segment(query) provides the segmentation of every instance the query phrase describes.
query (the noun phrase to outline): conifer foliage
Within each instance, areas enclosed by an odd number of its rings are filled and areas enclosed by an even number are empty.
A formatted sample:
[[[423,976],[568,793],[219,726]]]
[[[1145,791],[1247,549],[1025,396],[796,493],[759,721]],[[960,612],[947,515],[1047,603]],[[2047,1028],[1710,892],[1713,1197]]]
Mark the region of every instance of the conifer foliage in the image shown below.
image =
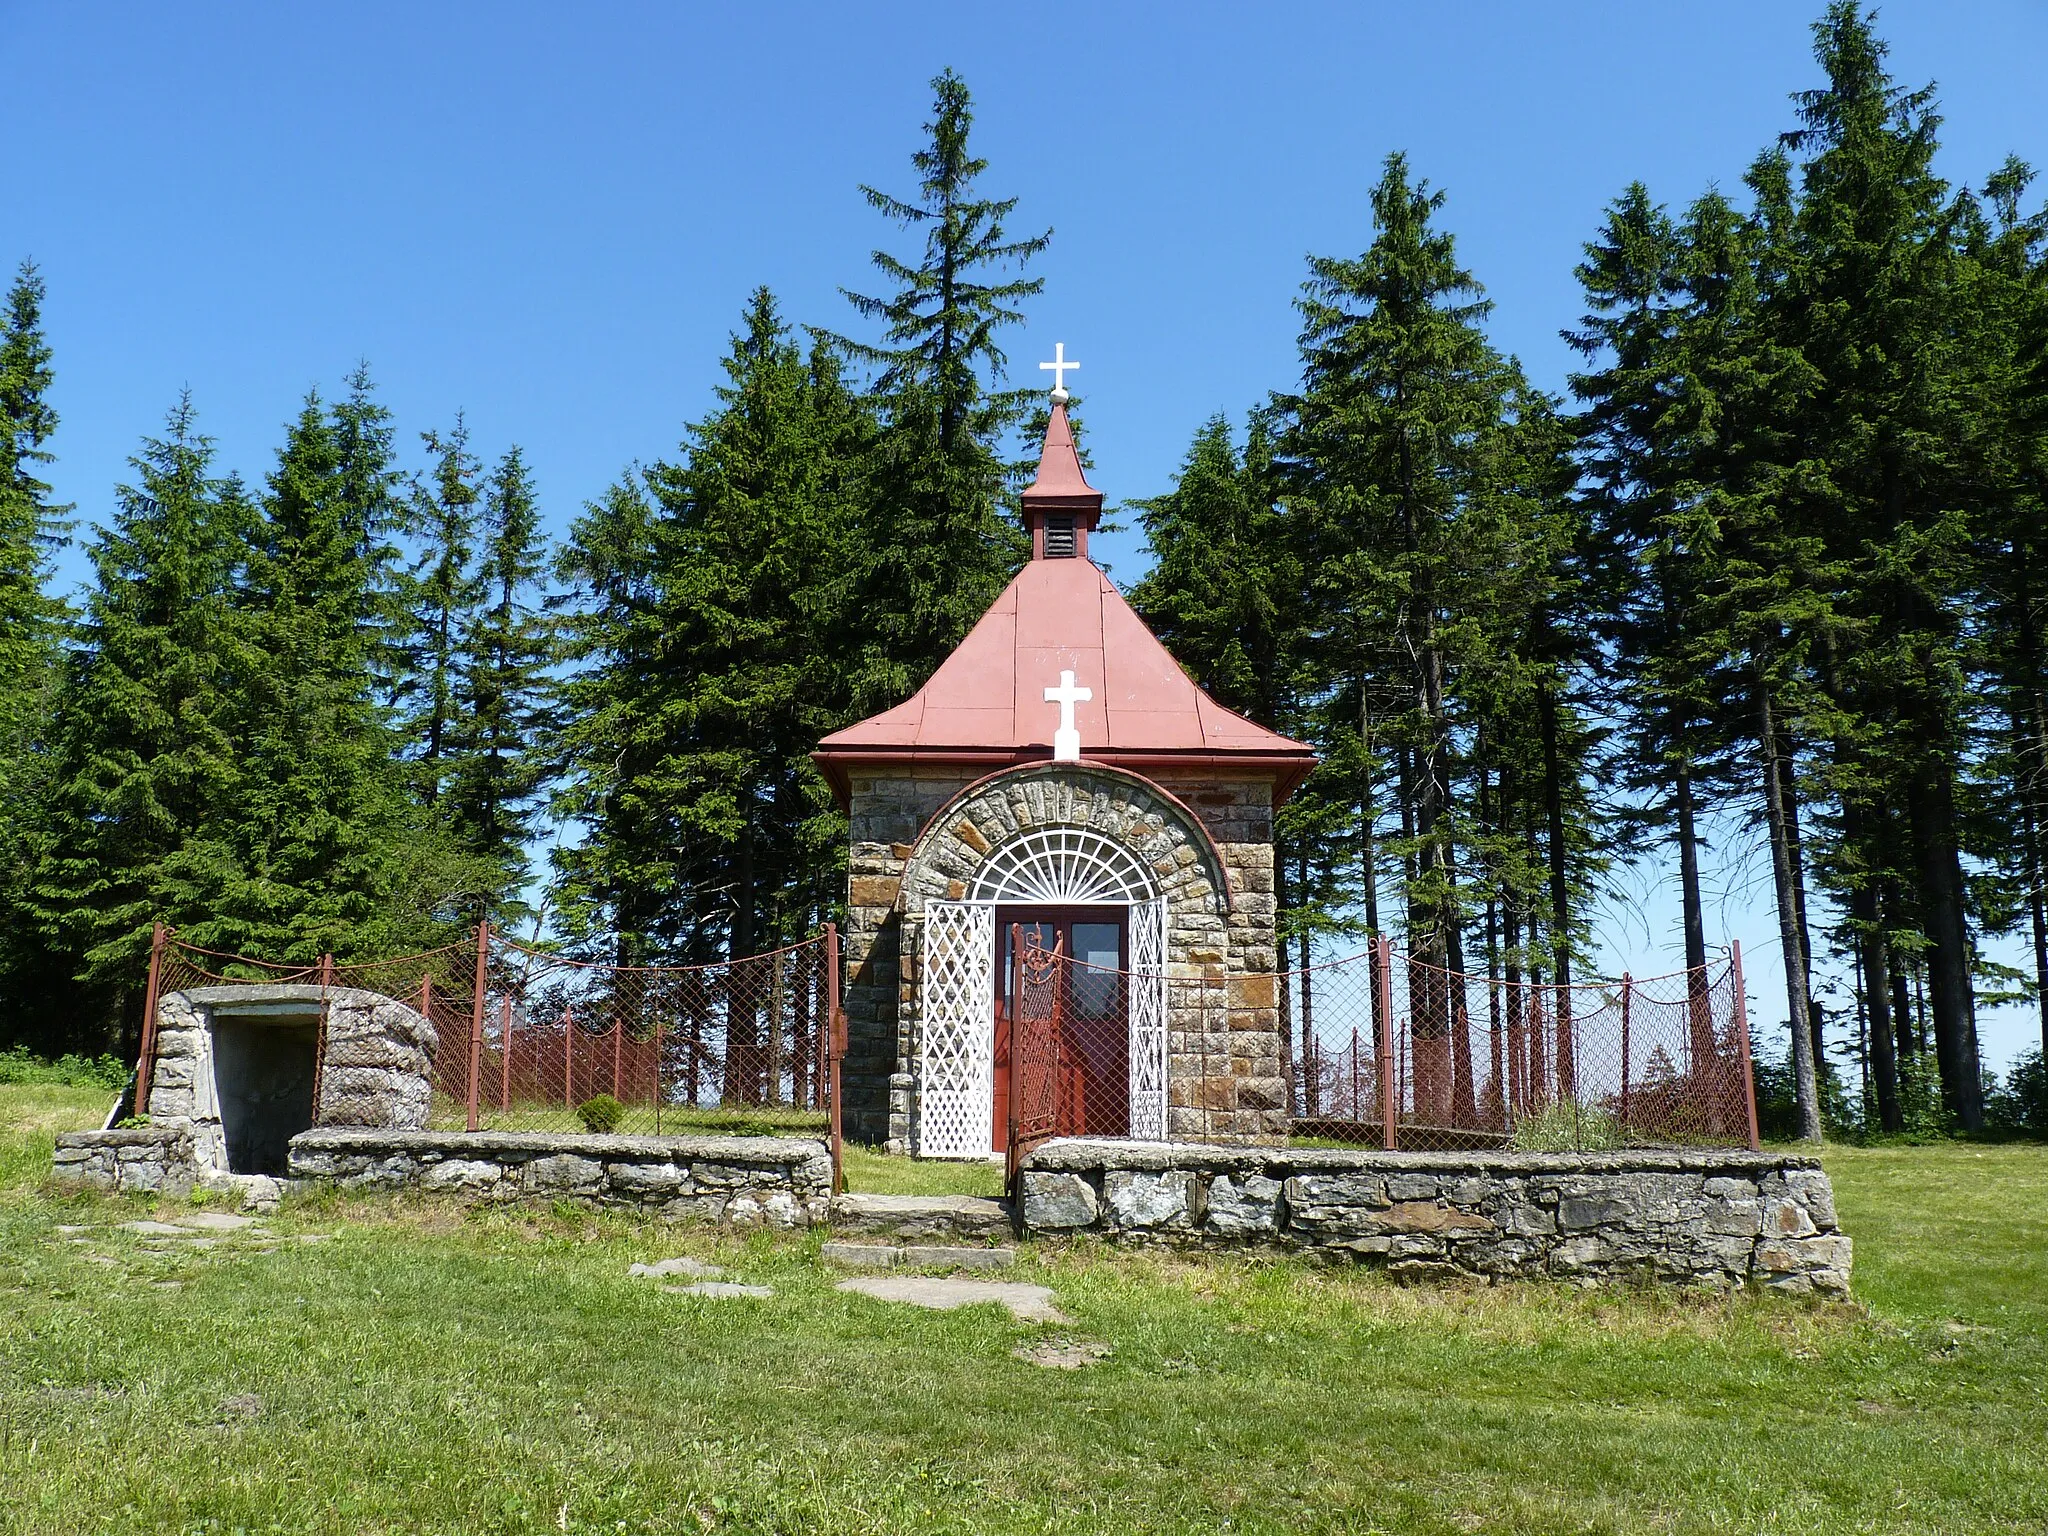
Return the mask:
[[[839,359],[829,346],[799,347],[766,289],[757,291],[732,342],[715,413],[691,429],[680,459],[632,472],[577,522],[561,564],[578,600],[570,629],[577,670],[568,687],[569,811],[589,829],[584,842],[561,855],[565,917],[575,933],[612,935],[623,957],[700,959],[749,953],[807,933],[839,898],[843,823],[808,756],[820,737],[850,717],[846,656],[861,644],[853,604],[860,505],[874,428],[872,412],[845,384]]]
[[[881,425],[873,450],[859,592],[870,639],[863,648],[857,694],[872,709],[898,702],[920,686],[986,609],[1026,550],[1006,503],[1006,437],[1030,402],[1030,392],[999,388],[1008,363],[996,333],[1023,320],[1021,302],[1041,292],[1042,279],[1021,276],[1022,267],[1049,247],[1051,232],[1013,239],[1006,230],[1017,200],[981,196],[978,181],[989,166],[971,152],[972,99],[964,82],[949,69],[933,80],[934,101],[925,144],[911,156],[919,185],[913,201],[863,186],[869,204],[893,222],[924,235],[923,251],[908,261],[878,248],[871,259],[894,291],[872,296],[845,291],[858,313],[883,327],[879,341],[830,337],[853,364],[877,370],[869,397]]]
[[[1389,933],[1425,961],[1518,982],[1578,977],[1616,875],[1671,884],[1683,964],[1709,964],[1714,884],[1746,879],[1771,902],[1788,1011],[1762,1096],[1774,1133],[2037,1124],[2039,1059],[1987,1100],[1976,1013],[1992,999],[2048,1009],[2048,221],[2021,161],[1963,189],[1940,178],[1933,94],[1896,83],[1871,14],[1839,0],[1815,24],[1816,81],[1736,186],[1668,206],[1638,183],[1588,218],[1569,402],[1543,394],[1488,338],[1489,300],[1457,250],[1450,199],[1394,153],[1358,202],[1356,253],[1311,258],[1300,294],[1296,386],[1197,428],[1173,484],[1136,505],[1154,561],[1130,598],[1199,684],[1226,706],[1316,745],[1322,764],[1278,816],[1275,880],[1292,1033],[1314,1017],[1318,945]],[[1002,333],[1024,319],[1050,239],[989,188],[966,83],[939,74],[907,194],[860,189],[909,248],[874,252],[875,290],[847,289],[860,334],[794,329],[765,288],[745,303],[709,407],[670,455],[630,467],[549,547],[539,478],[517,446],[482,453],[463,418],[404,443],[360,368],[334,400],[308,396],[253,490],[220,464],[189,397],[140,448],[87,546],[92,578],[77,615],[51,599],[49,555],[67,516],[45,482],[57,440],[41,273],[24,263],[0,317],[0,1036],[95,1051],[131,1035],[152,923],[277,959],[369,956],[446,941],[486,917],[625,962],[701,961],[762,950],[811,932],[843,898],[846,825],[808,755],[824,734],[909,696],[960,640],[1022,560],[1013,462],[1036,401],[1008,384]],[[1468,1116],[1481,1073],[1465,1033],[1412,999],[1419,1097]],[[2029,963],[1993,965],[1988,947],[2010,935]]]

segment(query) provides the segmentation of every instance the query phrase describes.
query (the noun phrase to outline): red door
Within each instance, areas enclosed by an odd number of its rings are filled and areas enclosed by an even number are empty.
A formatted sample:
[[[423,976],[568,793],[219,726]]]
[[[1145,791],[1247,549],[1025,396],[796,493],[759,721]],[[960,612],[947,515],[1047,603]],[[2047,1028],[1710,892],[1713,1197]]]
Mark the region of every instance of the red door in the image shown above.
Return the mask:
[[[1015,973],[1013,947],[1016,940],[1061,954],[1057,1039],[1051,1043],[1056,1078],[1058,1135],[1127,1135],[1129,1130],[1128,980],[1125,973],[1128,950],[1127,910],[1116,906],[1047,909],[1001,908],[997,915],[992,1149],[1007,1152]]]

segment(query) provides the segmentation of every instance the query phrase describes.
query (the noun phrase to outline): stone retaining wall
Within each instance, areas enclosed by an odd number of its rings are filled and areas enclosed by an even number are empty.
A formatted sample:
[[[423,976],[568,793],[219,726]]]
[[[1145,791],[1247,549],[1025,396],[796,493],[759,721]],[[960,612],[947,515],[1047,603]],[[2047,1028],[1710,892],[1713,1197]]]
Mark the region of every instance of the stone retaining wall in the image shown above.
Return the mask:
[[[1829,1178],[1814,1157],[1727,1151],[1629,1151],[1610,1153],[1402,1153],[1304,1150],[1281,1153],[1233,1147],[1076,1139],[1048,1142],[1027,1158],[1020,1225],[1032,1236],[1096,1235],[1116,1240],[1202,1247],[1259,1246],[1316,1251],[1414,1276],[1465,1274],[1491,1279],[1539,1277],[1599,1280],[1644,1278],[1724,1289],[1756,1284],[1781,1292],[1842,1296],[1848,1293],[1853,1246],[1838,1226]]]
[[[187,1195],[204,1174],[190,1125],[180,1125],[63,1133],[56,1136],[52,1176],[61,1182],[78,1183],[125,1193],[162,1193],[175,1196]]]
[[[668,1220],[694,1220],[740,1227],[804,1227],[828,1220],[833,1182],[829,1152],[822,1141],[760,1137],[651,1137],[474,1132],[401,1132],[322,1128],[302,1133],[290,1142],[290,1175],[294,1181],[325,1182],[356,1189],[435,1191],[482,1203],[564,1199],[602,1207],[629,1209]]]

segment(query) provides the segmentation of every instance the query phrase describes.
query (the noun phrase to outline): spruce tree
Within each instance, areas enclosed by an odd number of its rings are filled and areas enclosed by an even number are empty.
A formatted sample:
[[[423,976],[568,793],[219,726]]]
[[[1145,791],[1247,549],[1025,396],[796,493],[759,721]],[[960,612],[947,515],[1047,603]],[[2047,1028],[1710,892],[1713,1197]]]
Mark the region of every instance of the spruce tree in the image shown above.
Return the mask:
[[[0,742],[12,747],[25,729],[56,644],[63,609],[44,594],[50,553],[69,508],[51,504],[49,487],[36,473],[54,457],[46,446],[59,421],[47,397],[54,381],[51,350],[43,334],[41,311],[47,288],[33,263],[24,261],[8,291],[4,318],[0,318]]]
[[[365,370],[352,374],[347,395],[331,408],[309,395],[268,479],[243,598],[250,641],[265,661],[243,684],[244,758],[230,832],[235,855],[232,878],[219,890],[209,936],[215,946],[288,959],[387,953],[443,940],[492,888],[493,876],[479,860],[457,856],[445,828],[414,811],[397,751],[399,740],[378,700],[374,666],[386,641],[393,607],[389,578],[396,486],[389,415],[374,399]]]
[[[1861,785],[1881,786],[1889,819],[1903,831],[1928,967],[1928,995],[1946,1106],[1961,1127],[1982,1125],[1983,1097],[1975,1035],[1969,890],[1964,875],[1959,784],[1970,745],[1962,595],[1968,583],[1968,496],[1959,496],[1953,445],[1968,438],[1959,410],[1953,207],[1948,190],[1932,169],[1938,123],[1930,89],[1904,90],[1891,82],[1871,20],[1850,0],[1838,0],[1813,29],[1826,84],[1798,96],[1800,127],[1785,138],[1803,156],[1781,307],[1782,333],[1816,375],[1796,425],[1805,444],[1819,446],[1824,474],[1803,473],[1781,503],[1790,525],[1832,563],[1846,625],[1826,637],[1833,654],[1817,658],[1832,701],[1848,718],[1883,728],[1844,750]],[[1858,788],[1864,821],[1877,821],[1877,799]]]
[[[2043,609],[2048,606],[2048,206],[2027,214],[2022,205],[2034,175],[2025,163],[2010,158],[1986,183],[1982,209],[1973,199],[1966,228],[1964,272],[1972,327],[1962,353],[1974,363],[1972,429],[1966,445],[1967,473],[1985,508],[1976,534],[1986,680],[1998,703],[1988,727],[1991,749],[1981,770],[1978,817],[2014,919],[2024,933],[2044,1058],[2048,1058],[2048,642],[2043,635]]]
[[[1020,302],[1042,291],[1042,278],[1002,277],[1003,268],[1021,268],[1048,246],[1051,232],[1014,239],[1005,230],[1017,201],[980,196],[977,183],[988,165],[970,152],[971,100],[965,83],[949,69],[933,80],[934,104],[926,144],[912,155],[919,191],[908,201],[865,185],[864,197],[884,217],[924,235],[923,251],[908,261],[878,248],[872,261],[894,291],[875,296],[846,291],[859,314],[882,325],[879,342],[831,338],[854,362],[877,369],[873,393],[885,424],[876,448],[860,584],[868,637],[857,672],[864,709],[899,702],[925,680],[986,609],[1025,552],[1020,531],[1003,513],[1007,472],[1003,446],[1031,392],[1000,390],[1007,362],[995,334],[1023,319]]]
[[[1284,729],[1300,642],[1301,564],[1273,474],[1270,425],[1256,415],[1249,425],[1246,449],[1240,457],[1226,418],[1219,414],[1197,431],[1171,493],[1136,504],[1155,564],[1128,594],[1135,609],[1205,691],[1225,706],[1270,727]]]
[[[132,461],[136,482],[116,489],[114,518],[89,549],[95,575],[68,670],[56,743],[50,814],[35,877],[35,912],[51,944],[72,957],[82,980],[116,989],[140,986],[155,920],[204,931],[216,891],[230,879],[229,810],[242,791],[245,768],[240,736],[248,679],[259,667],[235,592],[253,513],[237,481],[213,473],[213,441],[199,432],[189,394],[170,412],[165,437],[148,439]]]
[[[451,670],[455,709],[447,789],[439,809],[460,848],[498,873],[485,915],[498,918],[526,911],[519,894],[529,875],[528,847],[537,827],[552,766],[554,626],[538,601],[547,558],[531,476],[516,445],[500,459],[483,494],[480,556],[473,578],[480,597],[467,617]]]
[[[584,667],[570,684],[572,773],[564,805],[589,828],[583,844],[560,855],[569,921],[582,934],[612,928],[624,954],[694,958],[747,954],[808,931],[836,896],[845,827],[808,755],[820,737],[853,717],[845,661],[858,642],[855,543],[871,429],[867,413],[842,383],[837,356],[821,345],[807,356],[791,340],[766,289],[757,291],[731,347],[715,413],[692,429],[680,463],[660,463],[624,482],[577,523],[561,567],[582,600],[573,633]]]
[[[1473,898],[1470,863],[1504,879],[1496,853],[1510,842],[1548,866],[1545,953],[1559,983],[1567,982],[1589,847],[1579,773],[1590,739],[1568,687],[1576,609],[1572,586],[1569,437],[1555,411],[1483,337],[1486,305],[1476,280],[1457,263],[1453,238],[1434,223],[1443,195],[1411,180],[1404,157],[1391,156],[1372,195],[1376,239],[1358,259],[1314,258],[1302,300],[1303,390],[1284,402],[1289,495],[1300,519],[1326,765],[1352,774],[1346,800],[1357,807],[1368,923],[1375,923],[1380,852],[1399,867],[1409,949],[1424,963],[1462,971]],[[1411,1005],[1426,1055],[1417,1086],[1431,1116],[1473,1113],[1473,1067],[1455,1006],[1421,982]],[[1500,756],[1512,736],[1521,742],[1515,799],[1504,798]],[[1374,828],[1388,802],[1401,816],[1401,834],[1382,845]],[[1474,819],[1482,782],[1492,826]],[[1561,1057],[1554,1070],[1568,1087],[1572,1062]]]
[[[427,432],[420,435],[434,462],[428,479],[415,479],[401,513],[406,531],[417,544],[417,557],[399,584],[400,629],[395,643],[392,700],[401,712],[399,725],[416,778],[415,791],[427,806],[435,805],[451,772],[451,732],[456,720],[458,674],[465,631],[475,623],[484,592],[475,566],[480,466],[469,450],[467,425],[459,414],[449,433]]]
[[[54,380],[51,350],[43,334],[41,312],[46,289],[32,262],[23,262],[7,295],[4,319],[0,319],[0,1031],[18,1010],[25,1013],[49,961],[28,914],[37,833],[45,813],[52,769],[50,739],[61,678],[61,647],[67,611],[46,595],[50,549],[59,537],[66,508],[55,506],[37,470],[53,458],[47,445],[58,424],[47,397]]]

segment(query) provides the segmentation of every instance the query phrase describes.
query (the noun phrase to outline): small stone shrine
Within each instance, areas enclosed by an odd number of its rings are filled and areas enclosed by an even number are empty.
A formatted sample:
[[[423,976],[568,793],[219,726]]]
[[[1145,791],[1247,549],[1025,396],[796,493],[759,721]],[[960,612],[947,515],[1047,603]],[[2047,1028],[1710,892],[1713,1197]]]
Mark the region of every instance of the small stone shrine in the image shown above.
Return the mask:
[[[1032,557],[928,683],[905,703],[825,738],[814,757],[849,812],[851,837],[844,995],[849,1028],[843,1097],[848,1135],[926,1157],[985,1158],[1005,1152],[1004,1082],[1011,937],[1015,924],[1089,968],[1090,996],[1079,1000],[1114,1030],[1089,1067],[1098,1091],[1060,1127],[1063,1133],[1230,1143],[1280,1143],[1289,1129],[1275,994],[1273,813],[1316,764],[1311,749],[1222,708],[1196,686],[1088,556],[1104,497],[1086,482],[1057,382],[1037,476],[1022,498]]]
[[[127,1133],[118,1162],[162,1162],[161,1179],[141,1178],[142,1187],[173,1186],[225,1176],[283,1176],[291,1138],[316,1126],[413,1131],[428,1125],[436,1031],[432,1022],[406,1003],[364,989],[310,984],[220,984],[170,991],[158,1000],[149,1072],[148,1129]]]

